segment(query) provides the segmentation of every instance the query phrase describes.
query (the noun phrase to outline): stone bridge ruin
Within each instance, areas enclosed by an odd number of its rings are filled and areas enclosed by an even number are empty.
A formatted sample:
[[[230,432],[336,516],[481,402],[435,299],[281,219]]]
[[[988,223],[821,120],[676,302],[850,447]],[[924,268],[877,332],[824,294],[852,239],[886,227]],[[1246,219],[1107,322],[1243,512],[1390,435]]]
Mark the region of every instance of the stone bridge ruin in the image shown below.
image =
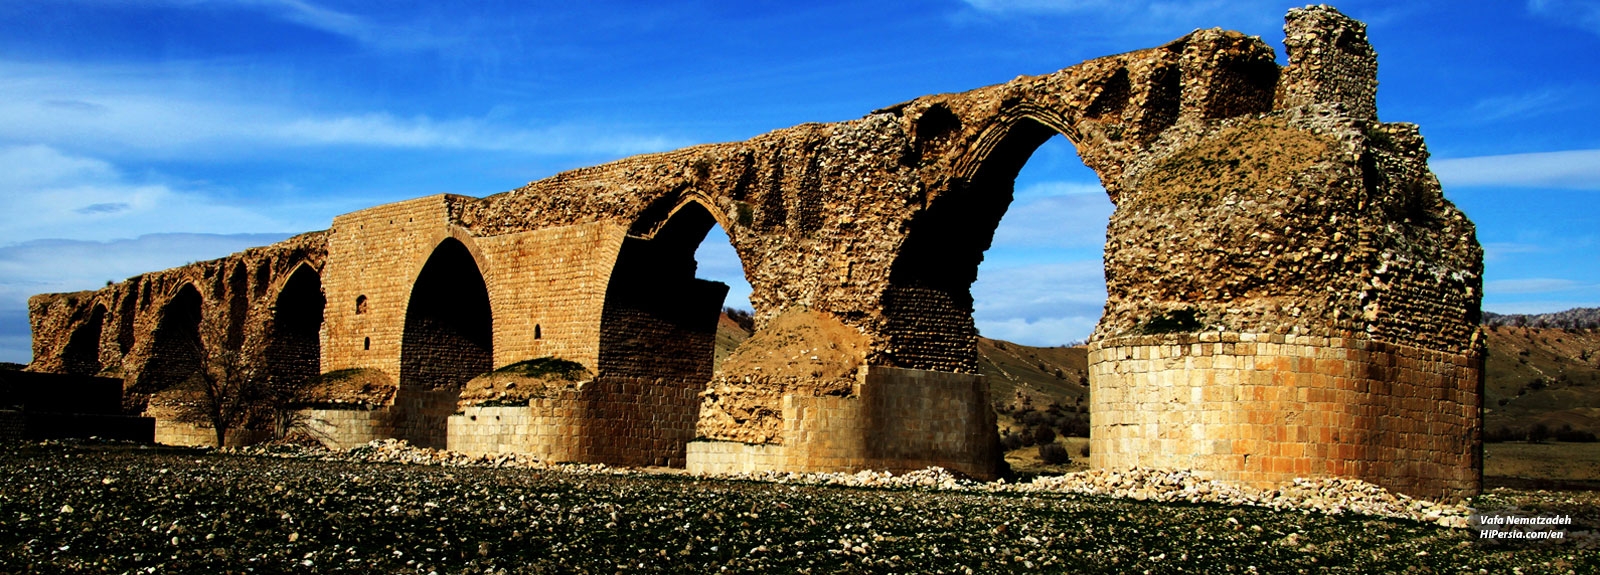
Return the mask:
[[[1115,203],[1104,250],[1108,302],[1090,343],[1091,466],[1188,468],[1217,479],[1265,485],[1300,476],[1352,476],[1417,496],[1457,498],[1479,490],[1483,343],[1479,332],[1482,256],[1471,222],[1443,197],[1416,125],[1379,122],[1375,105],[1376,60],[1363,25],[1323,6],[1288,13],[1285,67],[1259,38],[1203,29],[1163,45],[962,93],[926,96],[840,123],[799,125],[740,142],[704,145],[574,170],[484,199],[438,194],[335,217],[331,228],[217,260],[141,275],[98,291],[33,297],[34,371],[117,375],[125,380],[132,410],[160,414],[162,393],[199,367],[192,340],[244,351],[263,376],[287,386],[346,385],[308,404],[310,422],[330,443],[348,445],[385,437],[473,452],[519,451],[553,460],[687,467],[694,470],[907,470],[936,465],[993,478],[1001,465],[994,418],[977,365],[970,285],[1013,192],[1013,180],[1034,149],[1057,133],[1069,139]],[[752,288],[761,354],[738,349],[714,372],[713,339],[726,286],[695,278],[694,251],[714,224],[726,230]],[[462,392],[479,374],[548,356],[581,364],[583,377],[473,395]],[[157,435],[179,442],[197,431],[163,421]]]

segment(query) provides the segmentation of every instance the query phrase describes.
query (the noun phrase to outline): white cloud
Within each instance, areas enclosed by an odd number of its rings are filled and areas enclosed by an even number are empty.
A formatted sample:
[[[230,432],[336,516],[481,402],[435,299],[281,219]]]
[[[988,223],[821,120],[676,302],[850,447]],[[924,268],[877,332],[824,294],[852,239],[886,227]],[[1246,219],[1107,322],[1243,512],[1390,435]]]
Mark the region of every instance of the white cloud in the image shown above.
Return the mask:
[[[317,29],[361,40],[368,41],[375,35],[374,27],[365,21],[353,15],[320,7],[301,0],[237,0],[242,4],[255,4],[277,9],[279,14],[283,19]]]
[[[43,66],[0,61],[0,141],[36,143],[66,148],[89,148],[189,159],[227,154],[259,154],[264,150],[304,147],[349,146],[507,151],[538,155],[589,154],[623,156],[682,147],[690,142],[653,135],[632,134],[609,127],[571,124],[517,127],[502,119],[463,117],[438,119],[425,115],[399,116],[383,111],[328,112],[305,110],[253,89],[229,89],[226,70],[155,67],[93,67],[62,65]],[[293,94],[277,98],[292,101]]]
[[[1149,32],[1156,28],[1190,27],[1211,27],[1242,21],[1272,25],[1283,7],[1279,4],[1263,0],[1190,0],[1184,1],[1162,0],[964,0],[969,7],[980,13],[1002,16],[1023,17],[1038,15],[1061,15],[1079,17],[1097,17],[1126,28],[1125,32]]]
[[[1498,302],[1485,302],[1483,308],[1487,311],[1504,315],[1511,314],[1528,314],[1532,315],[1561,312],[1575,308],[1585,308],[1600,307],[1600,300],[1560,300],[1554,301]]]
[[[1035,199],[1020,199],[1012,204],[996,229],[992,249],[1003,250],[1017,248],[1100,248],[1104,245],[1106,229],[1113,207],[1104,192],[1094,187],[1094,193],[1075,193],[1042,197]]]
[[[0,246],[41,238],[105,241],[159,232],[228,233],[244,230],[261,231],[311,230],[325,227],[332,214],[320,214],[303,206],[274,206],[275,212],[290,215],[281,217],[229,205],[199,193],[177,190],[161,182],[133,181],[110,163],[97,159],[68,155],[46,145],[0,147],[0,173],[15,176],[0,180]]]
[[[1099,320],[1098,309],[1095,314],[1066,317],[1050,317],[1032,321],[1015,318],[999,321],[978,322],[981,335],[993,339],[998,339],[1020,344],[1041,347],[1057,346],[1086,340],[1093,331]]]
[[[1124,10],[1137,3],[1117,0],[965,0],[968,5],[979,11],[1001,13],[1065,13],[1096,10]]]
[[[1097,182],[1057,181],[1043,181],[1029,184],[1017,190],[1014,195],[1019,199],[1079,195],[1092,195],[1107,196],[1104,188]]]
[[[1055,263],[981,270],[978,280],[972,287],[975,323],[985,336],[1032,345],[1057,345],[1087,337],[1100,317],[1106,297],[1102,262],[1098,260],[1080,260]]]
[[[1430,161],[1430,166],[1447,189],[1451,187],[1536,187],[1593,190],[1600,190],[1600,149],[1579,150],[1457,158]]]
[[[745,278],[742,264],[724,230],[719,226],[714,226],[707,235],[697,250],[695,256],[697,267],[696,277],[726,283],[729,287],[729,292],[724,301],[725,306],[754,310],[749,300],[752,289]]]
[[[1539,253],[1545,250],[1544,246],[1531,243],[1497,242],[1483,243],[1485,254],[1485,260],[1491,262],[1504,260],[1509,256],[1515,256],[1521,254]]]
[[[1482,122],[1494,121],[1512,118],[1520,118],[1555,113],[1570,109],[1581,100],[1572,96],[1568,91],[1550,88],[1539,91],[1510,95],[1488,97],[1478,101],[1474,106],[1470,115],[1472,120]]]

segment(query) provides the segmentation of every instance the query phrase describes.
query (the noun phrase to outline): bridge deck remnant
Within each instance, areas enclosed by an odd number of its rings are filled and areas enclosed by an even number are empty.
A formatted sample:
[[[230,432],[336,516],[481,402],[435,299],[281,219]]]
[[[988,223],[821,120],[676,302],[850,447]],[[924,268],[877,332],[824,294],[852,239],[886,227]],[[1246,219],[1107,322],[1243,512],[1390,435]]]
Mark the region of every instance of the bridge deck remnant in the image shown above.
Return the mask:
[[[384,436],[474,451],[517,450],[556,459],[699,469],[904,470],[939,464],[985,478],[998,473],[999,453],[985,382],[976,374],[976,338],[969,287],[1012,196],[1015,176],[1039,144],[1062,133],[1097,174],[1114,204],[1104,252],[1108,302],[1090,342],[1091,464],[1097,467],[1181,467],[1226,480],[1265,485],[1314,474],[1357,477],[1417,496],[1460,497],[1479,490],[1483,342],[1479,334],[1482,256],[1471,222],[1443,197],[1416,126],[1376,118],[1376,59],[1362,25],[1323,5],[1288,12],[1286,68],[1257,37],[1201,29],[1163,46],[1093,60],[1053,73],[960,93],[921,97],[844,123],[799,125],[740,142],[705,145],[575,170],[483,199],[441,194],[337,216],[331,228],[225,258],[140,276],[96,292],[36,296],[31,302],[36,370],[119,374],[134,393],[154,398],[196,364],[171,341],[219,324],[232,336],[206,345],[237,346],[286,382],[363,377],[361,410],[321,404],[312,421],[334,444]],[[779,365],[737,353],[716,373],[710,352],[725,286],[695,278],[694,250],[714,224],[726,230],[752,287],[761,352]],[[595,376],[569,385],[545,383],[526,406],[457,402],[468,378],[525,360],[552,356],[579,362]]]

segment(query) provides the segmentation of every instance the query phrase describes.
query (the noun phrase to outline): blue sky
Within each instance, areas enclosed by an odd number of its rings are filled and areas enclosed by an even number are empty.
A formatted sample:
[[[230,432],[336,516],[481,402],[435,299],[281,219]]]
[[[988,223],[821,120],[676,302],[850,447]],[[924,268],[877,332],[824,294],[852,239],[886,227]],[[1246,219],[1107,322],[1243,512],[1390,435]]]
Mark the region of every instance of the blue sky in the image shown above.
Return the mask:
[[[138,273],[216,257],[299,232],[327,228],[334,214],[443,191],[484,197],[568,169],[639,153],[748,137],[804,122],[845,120],[919,95],[959,91],[1070,66],[1085,59],[1158,45],[1196,28],[1223,27],[1261,36],[1281,54],[1282,14],[1296,3],[1252,0],[956,0],[917,2],[596,2],[574,3],[281,0],[57,0],[0,3],[0,361],[27,362],[30,355],[25,299],[33,293],[93,289]],[[1540,313],[1600,303],[1600,49],[1600,3],[1551,0],[1480,2],[1419,0],[1410,2],[1344,2],[1340,9],[1367,22],[1380,58],[1380,115],[1384,120],[1420,123],[1448,197],[1474,218],[1487,252],[1486,310]],[[1084,338],[1095,324],[1104,296],[1099,253],[1110,205],[1064,139],[1043,146],[1019,177],[1017,198],[974,285],[979,329],[986,335],[1045,346]],[[714,236],[701,251],[702,275],[738,284],[732,252]],[[748,291],[735,286],[733,305]]]

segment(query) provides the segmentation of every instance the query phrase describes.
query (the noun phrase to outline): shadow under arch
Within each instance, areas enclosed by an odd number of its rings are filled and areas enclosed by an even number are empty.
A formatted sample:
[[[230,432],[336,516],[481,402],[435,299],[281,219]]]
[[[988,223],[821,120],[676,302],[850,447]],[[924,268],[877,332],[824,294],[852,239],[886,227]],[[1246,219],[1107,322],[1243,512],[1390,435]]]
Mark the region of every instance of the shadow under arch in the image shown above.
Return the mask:
[[[583,390],[583,405],[593,406],[584,414],[576,447],[587,460],[626,465],[684,466],[687,442],[693,438],[700,404],[698,393],[713,376],[716,330],[728,285],[696,278],[695,251],[719,221],[701,200],[692,196],[676,204],[666,215],[647,237],[629,235],[620,248],[607,287],[602,313],[597,379]]]
[[[399,381],[391,409],[393,436],[421,447],[443,448],[447,446],[447,418],[455,412],[460,393],[470,379],[493,369],[493,315],[486,282],[478,261],[467,245],[455,237],[446,237],[437,245],[418,274],[410,293],[402,336]]]
[[[202,368],[204,345],[200,331],[202,316],[203,299],[199,291],[193,284],[186,283],[181,286],[161,309],[157,327],[152,334],[150,359],[140,372],[132,391],[149,394],[161,391],[182,383]]]
[[[699,199],[690,198],[678,204],[647,238],[631,235],[624,240],[610,276],[602,314],[598,372],[603,375],[631,377],[668,377],[710,381],[716,324],[729,287],[719,282],[697,279],[696,250],[719,220]]]
[[[401,353],[400,386],[433,390],[459,390],[470,378],[493,369],[492,313],[486,283],[475,258],[461,241],[452,237],[441,241],[425,263],[414,282],[406,312]]]
[[[76,375],[96,375],[104,368],[101,361],[101,341],[107,309],[104,304],[95,304],[88,319],[73,331],[63,351],[62,368],[64,373]]]
[[[320,336],[326,302],[319,273],[307,263],[297,265],[277,293],[271,308],[271,322],[263,352],[263,361],[269,388],[287,396],[313,382],[320,374],[321,348]]]
[[[999,223],[1013,200],[1015,179],[1037,148],[1059,133],[1071,141],[1070,130],[1054,116],[1029,114],[998,122],[983,135],[972,153],[958,163],[962,177],[953,179],[949,187],[931,199],[925,209],[913,217],[908,234],[890,269],[889,286],[882,297],[889,351],[873,363],[896,367],[948,372],[977,373],[977,331],[973,318],[973,299],[970,290]]]

